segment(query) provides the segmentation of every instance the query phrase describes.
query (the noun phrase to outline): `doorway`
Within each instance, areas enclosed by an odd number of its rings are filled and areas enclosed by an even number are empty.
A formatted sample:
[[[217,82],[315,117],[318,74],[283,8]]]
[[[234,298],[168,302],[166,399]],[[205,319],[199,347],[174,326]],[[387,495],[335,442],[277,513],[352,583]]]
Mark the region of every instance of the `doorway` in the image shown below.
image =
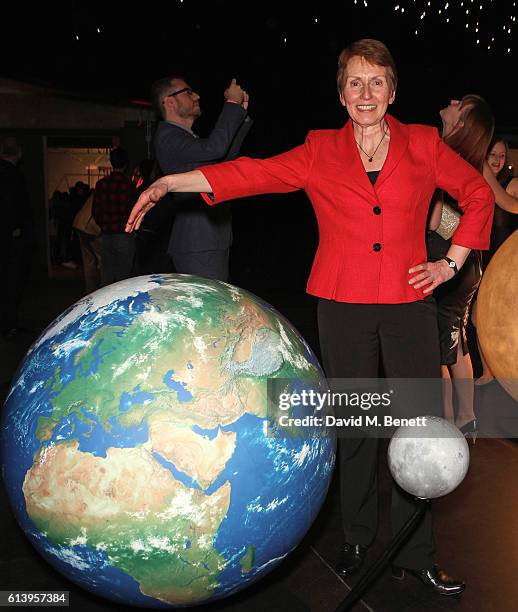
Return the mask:
[[[77,236],[71,227],[74,217],[99,179],[109,174],[111,170],[109,159],[109,153],[115,143],[113,137],[103,137],[86,138],[68,137],[47,137],[46,164],[48,215],[49,277],[77,278],[81,276],[81,258]]]

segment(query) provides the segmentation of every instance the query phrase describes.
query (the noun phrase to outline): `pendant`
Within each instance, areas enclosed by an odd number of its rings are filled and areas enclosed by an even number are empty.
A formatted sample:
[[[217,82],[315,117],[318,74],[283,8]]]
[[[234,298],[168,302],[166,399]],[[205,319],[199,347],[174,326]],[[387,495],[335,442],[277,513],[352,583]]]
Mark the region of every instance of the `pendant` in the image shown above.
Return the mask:
[[[372,163],[373,159],[373,157],[371,157],[367,160],[371,163]]]

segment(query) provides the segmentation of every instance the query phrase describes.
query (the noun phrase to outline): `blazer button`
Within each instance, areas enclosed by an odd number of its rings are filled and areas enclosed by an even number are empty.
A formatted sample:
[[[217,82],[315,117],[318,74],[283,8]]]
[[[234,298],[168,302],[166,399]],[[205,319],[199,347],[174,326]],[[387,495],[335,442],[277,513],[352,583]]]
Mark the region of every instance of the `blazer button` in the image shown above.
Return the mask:
[[[381,208],[382,207],[376,206],[373,209],[373,213],[376,215],[380,215],[382,211]]]
[[[374,243],[373,246],[373,250],[377,252],[378,252],[382,249],[382,245],[379,243]]]

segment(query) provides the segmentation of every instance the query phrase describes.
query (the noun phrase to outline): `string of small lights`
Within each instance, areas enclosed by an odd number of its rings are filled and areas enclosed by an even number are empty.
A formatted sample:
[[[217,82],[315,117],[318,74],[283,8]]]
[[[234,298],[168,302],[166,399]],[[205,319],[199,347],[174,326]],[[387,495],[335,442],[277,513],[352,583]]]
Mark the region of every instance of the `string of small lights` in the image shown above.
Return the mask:
[[[462,34],[482,51],[496,52],[500,55],[512,55],[516,28],[517,0],[392,0],[387,9],[407,23],[409,31],[417,38],[437,37],[440,27],[448,28],[450,32]],[[297,36],[297,28],[301,25],[285,22],[278,33],[278,39],[283,47],[292,46]],[[83,42],[84,36],[105,34],[104,28],[94,23],[90,26],[89,31],[76,31],[72,34],[77,42]],[[368,0],[353,0],[352,6],[361,11],[372,11],[376,7]],[[308,14],[308,23],[320,29],[325,27],[321,18],[316,12]],[[185,10],[192,5],[186,0],[175,0],[174,5]],[[196,22],[196,29],[200,29],[200,25]]]
[[[457,28],[470,35],[475,46],[488,51],[496,51],[505,55],[510,55],[513,50],[513,30],[516,24],[517,0],[402,0],[396,1],[392,0],[394,14],[406,17],[410,30],[416,37],[437,36],[437,26],[445,26],[452,29]],[[353,4],[356,8],[372,10],[376,7],[367,0],[353,0]],[[280,37],[282,43],[286,46],[291,38],[284,31]],[[315,26],[320,25],[322,21],[314,15],[311,20]]]
[[[430,0],[401,0],[394,3],[393,8],[396,14],[404,15],[411,20],[414,35],[418,37],[425,35],[428,23],[433,18],[438,19],[450,27],[460,27],[472,34],[474,44],[482,48],[486,47],[488,51],[499,50],[507,54],[511,54],[513,47],[513,39],[512,34],[516,19],[516,0],[499,0],[495,2],[491,0]],[[354,0],[354,4],[360,4],[359,0]],[[365,7],[367,2],[363,0]]]

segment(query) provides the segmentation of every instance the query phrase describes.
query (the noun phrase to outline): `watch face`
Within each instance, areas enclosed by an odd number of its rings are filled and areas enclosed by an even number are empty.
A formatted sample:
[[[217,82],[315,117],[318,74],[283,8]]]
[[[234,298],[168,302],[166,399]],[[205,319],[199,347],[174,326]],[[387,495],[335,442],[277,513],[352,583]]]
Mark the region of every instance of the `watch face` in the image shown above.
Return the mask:
[[[449,265],[452,269],[453,268],[456,266],[455,262],[451,261],[450,263],[449,261]]]

